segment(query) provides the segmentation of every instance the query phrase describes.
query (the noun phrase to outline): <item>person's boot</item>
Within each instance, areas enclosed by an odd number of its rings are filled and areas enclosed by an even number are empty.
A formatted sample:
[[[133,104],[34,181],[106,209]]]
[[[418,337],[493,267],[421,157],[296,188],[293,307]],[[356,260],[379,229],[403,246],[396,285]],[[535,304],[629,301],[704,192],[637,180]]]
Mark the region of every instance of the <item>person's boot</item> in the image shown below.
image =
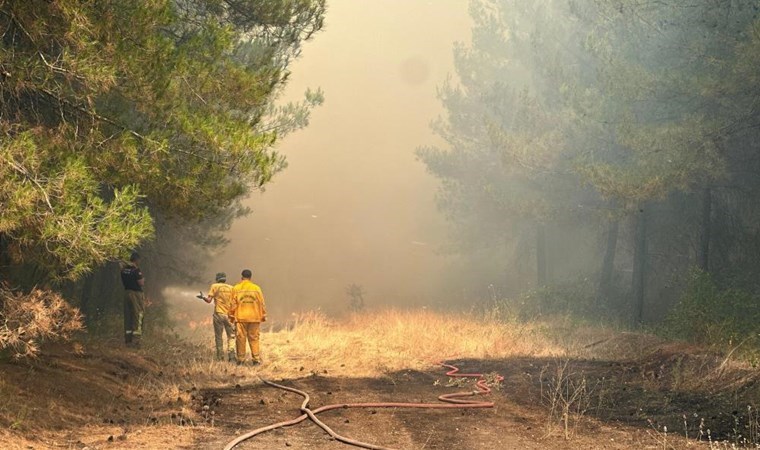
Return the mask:
[[[236,360],[236,356],[234,352],[228,352],[227,361],[230,362],[235,362]]]
[[[134,335],[132,339],[131,347],[137,349],[141,348],[141,337],[138,335]]]
[[[126,333],[125,336],[125,346],[128,347],[132,347],[133,337],[132,333]]]

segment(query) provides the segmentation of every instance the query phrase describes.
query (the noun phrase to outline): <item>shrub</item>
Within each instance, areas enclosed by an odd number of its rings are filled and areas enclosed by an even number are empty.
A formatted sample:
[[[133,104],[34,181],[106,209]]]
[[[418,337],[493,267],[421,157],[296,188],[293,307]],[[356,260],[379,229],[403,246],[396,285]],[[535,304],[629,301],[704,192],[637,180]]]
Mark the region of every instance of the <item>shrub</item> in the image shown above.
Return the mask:
[[[346,292],[349,297],[349,305],[352,312],[358,312],[364,309],[365,304],[364,299],[365,292],[362,286],[355,284],[351,284],[346,288]]]
[[[757,298],[747,291],[731,287],[726,288],[719,286],[710,274],[696,270],[690,274],[690,278],[684,294],[665,320],[662,332],[669,337],[684,339],[691,342],[705,344],[735,344],[760,332],[760,305]]]
[[[609,311],[597,301],[595,286],[591,280],[585,278],[575,281],[567,282],[554,286],[550,286],[533,289],[513,298],[495,300],[493,309],[500,311],[503,315],[514,317],[522,321],[529,321],[544,317],[567,316],[590,319],[609,316]]]
[[[11,353],[15,358],[34,357],[39,351],[39,342],[46,340],[69,339],[74,332],[82,329],[82,318],[79,310],[71,306],[59,295],[53,292],[39,289],[35,289],[27,294],[18,293],[7,289],[0,289],[0,350]]]

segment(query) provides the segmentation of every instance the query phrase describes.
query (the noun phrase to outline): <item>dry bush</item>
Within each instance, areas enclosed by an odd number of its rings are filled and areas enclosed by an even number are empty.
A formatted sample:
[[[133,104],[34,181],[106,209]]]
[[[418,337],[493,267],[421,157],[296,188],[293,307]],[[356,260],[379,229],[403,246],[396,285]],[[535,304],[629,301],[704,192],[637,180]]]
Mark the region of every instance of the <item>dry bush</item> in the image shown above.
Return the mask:
[[[18,293],[7,289],[0,289],[0,350],[8,351],[16,358],[34,357],[39,351],[39,343],[44,340],[51,340],[68,339],[74,332],[82,329],[82,318],[79,310],[71,306],[59,295],[53,292],[39,289],[35,289],[27,294]]]
[[[550,430],[558,421],[562,427],[565,440],[569,440],[573,431],[581,421],[588,410],[593,408],[592,404],[599,382],[590,385],[583,373],[578,374],[571,371],[568,358],[555,363],[553,367],[548,366],[543,367],[540,375],[541,387],[541,400],[549,410],[547,426]]]

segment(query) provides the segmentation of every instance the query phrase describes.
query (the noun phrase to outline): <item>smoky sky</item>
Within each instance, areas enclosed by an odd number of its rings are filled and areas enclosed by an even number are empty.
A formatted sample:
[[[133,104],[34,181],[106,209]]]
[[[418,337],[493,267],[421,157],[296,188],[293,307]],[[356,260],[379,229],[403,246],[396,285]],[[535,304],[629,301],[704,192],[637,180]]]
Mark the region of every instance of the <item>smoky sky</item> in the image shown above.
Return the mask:
[[[439,143],[428,125],[443,112],[435,91],[453,72],[453,43],[469,39],[470,21],[465,0],[330,0],[324,30],[305,46],[301,56],[292,66],[291,81],[279,101],[298,100],[307,88],[323,88],[326,103],[313,111],[309,127],[283,139],[277,149],[287,156],[289,166],[261,193],[255,193],[246,202],[253,212],[235,223],[228,235],[231,242],[209,265],[209,282],[216,271],[227,271],[234,282],[243,268],[252,268],[255,281],[263,287],[270,308],[281,313],[318,307],[334,313],[346,308],[348,300],[344,289],[353,282],[364,287],[368,306],[434,304],[446,274],[447,256],[440,250],[447,236],[446,224],[435,204],[436,181],[414,157],[415,147]]]

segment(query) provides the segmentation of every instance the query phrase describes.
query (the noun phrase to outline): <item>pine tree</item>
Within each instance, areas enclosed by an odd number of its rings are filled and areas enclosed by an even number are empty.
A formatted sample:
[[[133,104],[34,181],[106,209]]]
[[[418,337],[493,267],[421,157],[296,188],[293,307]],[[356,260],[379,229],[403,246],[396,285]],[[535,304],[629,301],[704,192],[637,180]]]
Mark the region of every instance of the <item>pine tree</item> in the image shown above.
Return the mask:
[[[283,157],[272,148],[279,134],[303,122],[304,105],[293,105],[290,110],[273,110],[271,103],[288,77],[287,64],[300,50],[300,43],[313,35],[322,25],[324,0],[258,2],[249,0],[120,2],[116,0],[93,2],[4,1],[0,6],[0,23],[4,32],[0,55],[2,78],[0,85],[0,150],[2,185],[0,192],[0,250],[5,261],[38,265],[40,279],[75,279],[105,261],[139,245],[154,232],[150,212],[189,221],[224,212],[252,188],[261,187],[286,165]],[[311,104],[321,101],[318,92],[306,100]],[[274,119],[265,129],[266,117]]]

